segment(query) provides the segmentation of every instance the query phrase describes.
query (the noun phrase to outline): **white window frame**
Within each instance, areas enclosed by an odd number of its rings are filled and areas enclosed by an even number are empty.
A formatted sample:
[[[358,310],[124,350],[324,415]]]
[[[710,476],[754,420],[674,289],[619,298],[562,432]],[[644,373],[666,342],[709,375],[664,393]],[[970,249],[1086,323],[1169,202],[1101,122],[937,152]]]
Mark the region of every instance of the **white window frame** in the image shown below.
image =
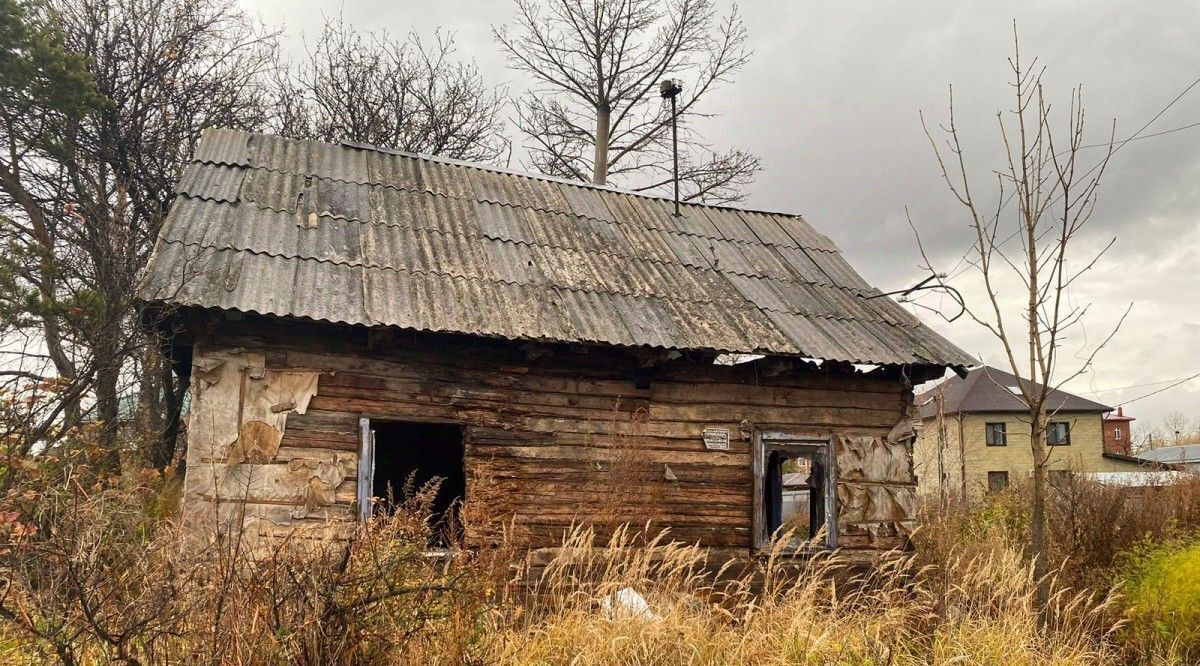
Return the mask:
[[[835,442],[834,436],[819,436],[803,435],[785,432],[755,430],[752,439],[753,489],[752,502],[752,545],[755,552],[770,551],[773,545],[767,522],[763,497],[765,489],[765,480],[767,457],[771,452],[780,451],[813,455],[822,465],[826,471],[824,480],[824,510],[826,534],[824,548],[831,550],[837,547],[838,536],[837,529],[838,518],[836,497],[837,481]],[[792,553],[804,553],[804,547],[791,548]]]

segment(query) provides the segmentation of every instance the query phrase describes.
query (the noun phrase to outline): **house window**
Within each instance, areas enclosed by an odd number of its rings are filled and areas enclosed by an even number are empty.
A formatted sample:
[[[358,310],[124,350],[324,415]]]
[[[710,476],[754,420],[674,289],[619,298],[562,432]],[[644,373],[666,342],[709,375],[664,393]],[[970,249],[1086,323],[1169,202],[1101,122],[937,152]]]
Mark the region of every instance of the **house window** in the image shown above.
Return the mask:
[[[986,443],[987,446],[1007,446],[1006,423],[1000,422],[995,423],[985,423]]]
[[[781,538],[790,538],[788,548],[795,552],[811,548],[817,536],[824,535],[822,547],[836,548],[835,472],[831,463],[829,438],[808,438],[778,432],[761,432],[756,434],[753,444],[754,499],[753,516],[754,544],[757,549],[768,550]]]
[[[460,533],[458,510],[465,497],[466,483],[463,429],[459,425],[439,423],[380,421],[364,418],[359,421],[362,429],[362,450],[360,454],[358,495],[360,518],[366,521],[375,511],[389,511],[429,484],[437,483],[437,492],[430,507],[432,530],[429,546],[441,548],[451,545]]]
[[[1119,426],[1113,429],[1113,435],[1115,440],[1120,441],[1122,438],[1122,430]]]
[[[1052,446],[1063,446],[1070,445],[1070,431],[1068,422],[1058,421],[1048,423],[1046,430],[1046,435],[1047,445]]]
[[[991,492],[998,492],[1007,488],[1009,480],[1007,471],[987,471],[988,490]]]

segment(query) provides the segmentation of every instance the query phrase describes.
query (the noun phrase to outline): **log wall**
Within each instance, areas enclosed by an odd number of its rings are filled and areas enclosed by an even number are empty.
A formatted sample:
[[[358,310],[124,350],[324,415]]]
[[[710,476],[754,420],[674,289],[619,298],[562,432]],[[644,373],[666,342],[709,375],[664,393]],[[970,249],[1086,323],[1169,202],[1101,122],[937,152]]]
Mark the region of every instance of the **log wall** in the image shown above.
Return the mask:
[[[469,537],[482,543],[497,537],[492,527],[515,517],[518,535],[532,548],[553,547],[573,520],[612,525],[624,522],[670,527],[676,538],[716,548],[748,549],[751,545],[752,493],[751,437],[756,428],[821,436],[836,435],[840,547],[877,550],[902,545],[911,521],[914,489],[910,441],[888,436],[908,416],[912,396],[899,379],[816,367],[802,362],[758,362],[734,366],[713,366],[708,358],[664,358],[609,348],[529,345],[473,338],[414,334],[385,339],[353,328],[256,319],[218,322],[196,340],[185,500],[189,508],[242,516],[264,531],[332,518],[353,524],[360,416],[383,420],[452,422],[465,426],[469,502],[484,504],[494,523],[476,522]],[[706,427],[728,428],[732,434],[729,451],[706,450],[701,436]],[[317,380],[311,392],[304,378]]]

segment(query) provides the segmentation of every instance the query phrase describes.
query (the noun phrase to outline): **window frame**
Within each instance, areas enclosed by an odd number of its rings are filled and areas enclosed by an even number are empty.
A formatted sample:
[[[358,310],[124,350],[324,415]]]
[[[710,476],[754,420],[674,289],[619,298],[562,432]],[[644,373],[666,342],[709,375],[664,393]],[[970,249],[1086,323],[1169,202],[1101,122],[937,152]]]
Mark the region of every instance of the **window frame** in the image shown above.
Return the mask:
[[[998,422],[985,422],[985,446],[990,447],[1007,447],[1007,423],[1003,421]],[[991,435],[994,426],[1000,426],[1000,443],[993,443]]]
[[[1062,446],[1071,446],[1071,432],[1070,421],[1049,421],[1046,426],[1046,445],[1055,447]],[[1051,441],[1050,432],[1052,428],[1062,425],[1064,436],[1061,441]]]
[[[1009,472],[1006,470],[990,470],[986,472],[987,476],[987,489],[989,493],[996,492],[1001,492],[1009,487],[1010,481]],[[1002,475],[1002,477],[1004,482],[1003,487],[997,488],[993,487],[992,479],[994,475]]]
[[[759,553],[772,551],[773,546],[763,501],[766,479],[767,457],[774,452],[810,455],[825,468],[824,489],[824,522],[826,534],[822,550],[832,550],[837,548],[838,534],[837,525],[838,517],[836,496],[837,480],[835,440],[833,436],[812,436],[785,432],[754,430],[751,449],[753,480],[752,509],[752,552]],[[803,554],[810,551],[806,546],[788,547],[786,554]]]

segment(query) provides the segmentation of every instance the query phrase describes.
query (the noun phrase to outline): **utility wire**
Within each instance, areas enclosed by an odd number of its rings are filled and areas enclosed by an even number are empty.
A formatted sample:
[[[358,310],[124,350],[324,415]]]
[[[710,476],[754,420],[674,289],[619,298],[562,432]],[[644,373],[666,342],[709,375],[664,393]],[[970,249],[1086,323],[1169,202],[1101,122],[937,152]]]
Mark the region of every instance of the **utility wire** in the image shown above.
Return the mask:
[[[1085,178],[1110,159],[1126,145],[1133,141],[1171,133],[1199,125],[1198,123],[1145,136],[1140,136],[1144,131],[1200,83],[1199,77],[1183,90],[1132,135],[1118,142],[1080,146],[1086,148],[1108,146],[1115,146],[1107,158],[1096,163],[1093,167],[1083,174],[1082,178]],[[974,264],[961,265],[966,261],[972,250],[968,248],[956,264],[956,268],[952,270],[944,282],[948,282],[968,270]],[[995,246],[999,248],[1006,244],[1020,233],[1023,229],[1019,228]],[[1016,193],[1015,188],[999,207],[998,212],[1005,209]],[[1051,204],[1059,198],[1061,193]]]
[[[1189,377],[1180,380],[1170,385],[1130,400],[1120,403],[1121,406],[1127,405],[1132,403],[1166,391],[1192,380],[1200,377],[1200,372]]]
[[[1140,136],[1131,136],[1123,142],[1128,142],[1147,139],[1166,135],[1200,126],[1200,122],[1195,122],[1187,125]],[[1097,143],[1079,146],[1080,149],[1090,148],[1105,147],[1111,145],[1107,143]]]
[[[1099,395],[1109,393],[1120,392],[1139,388],[1143,388],[1162,385],[1174,382],[1181,381],[1180,379],[1169,379],[1156,382],[1152,382],[1143,384],[1133,385],[1086,391],[1089,395]]]

